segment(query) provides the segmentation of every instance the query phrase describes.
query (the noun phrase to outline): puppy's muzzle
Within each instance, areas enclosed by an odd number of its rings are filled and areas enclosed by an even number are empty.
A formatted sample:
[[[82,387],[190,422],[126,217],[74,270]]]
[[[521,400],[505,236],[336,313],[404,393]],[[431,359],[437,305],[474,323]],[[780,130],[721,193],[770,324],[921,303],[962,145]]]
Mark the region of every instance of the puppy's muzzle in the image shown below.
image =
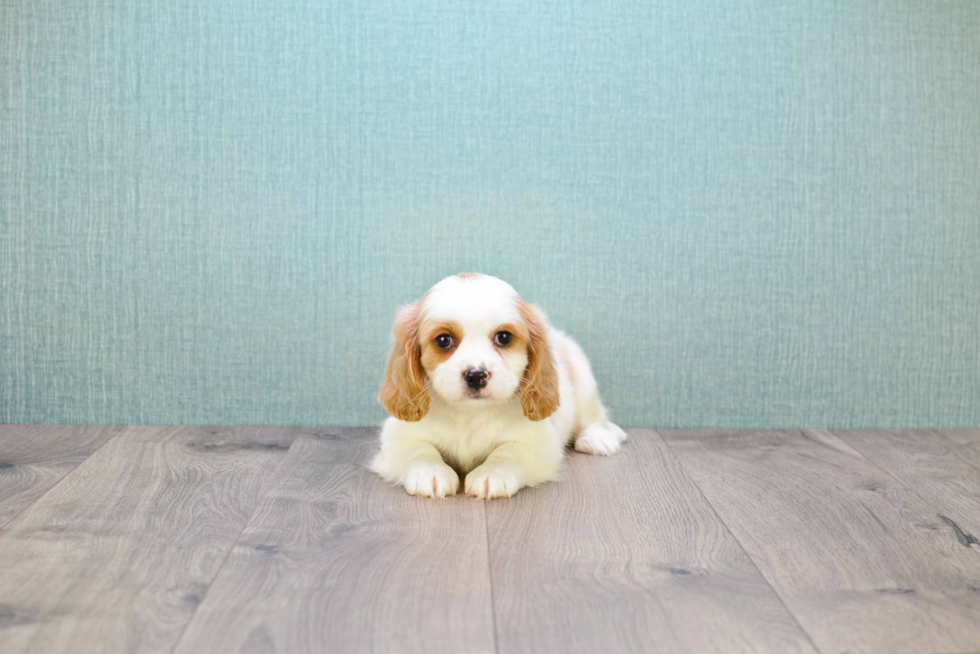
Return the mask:
[[[469,388],[476,390],[486,387],[490,374],[488,371],[482,368],[471,368],[466,370],[462,373],[464,380]]]

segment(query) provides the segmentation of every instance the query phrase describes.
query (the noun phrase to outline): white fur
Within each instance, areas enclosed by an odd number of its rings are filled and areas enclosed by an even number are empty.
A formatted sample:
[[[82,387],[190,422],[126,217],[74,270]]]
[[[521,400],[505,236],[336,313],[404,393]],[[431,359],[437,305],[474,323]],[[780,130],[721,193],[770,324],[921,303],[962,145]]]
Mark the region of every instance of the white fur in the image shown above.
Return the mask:
[[[624,431],[607,419],[586,355],[570,337],[549,326],[546,338],[558,372],[560,405],[552,415],[540,421],[531,421],[523,413],[518,393],[528,359],[524,348],[496,349],[489,336],[497,326],[523,320],[517,306],[521,299],[511,286],[491,276],[449,277],[432,288],[422,300],[426,320],[453,320],[463,327],[464,336],[452,356],[425,374],[430,400],[428,413],[418,422],[408,422],[391,417],[384,424],[381,434],[381,448],[370,467],[384,479],[404,486],[410,494],[431,497],[443,497],[457,493],[460,473],[465,475],[464,491],[477,498],[510,497],[524,486],[533,486],[556,478],[567,444],[574,442],[576,451],[607,456],[616,453],[626,438]],[[463,383],[462,372],[471,367],[485,367],[491,374],[487,387],[475,399]]]

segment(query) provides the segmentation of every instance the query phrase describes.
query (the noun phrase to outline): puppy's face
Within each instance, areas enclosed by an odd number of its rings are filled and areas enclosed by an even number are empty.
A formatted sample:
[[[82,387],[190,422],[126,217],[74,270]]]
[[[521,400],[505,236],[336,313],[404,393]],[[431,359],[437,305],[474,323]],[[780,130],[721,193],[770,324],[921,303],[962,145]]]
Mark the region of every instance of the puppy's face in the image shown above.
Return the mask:
[[[507,400],[517,392],[528,362],[529,331],[520,310],[520,299],[509,285],[490,277],[452,277],[434,287],[423,301],[419,331],[421,367],[430,381],[431,389],[447,402],[473,406],[481,403]]]
[[[522,300],[510,285],[490,276],[466,274],[447,278],[432,288],[421,301],[400,310],[394,327],[395,343],[380,398],[388,413],[400,419],[412,421],[421,419],[427,413],[431,392],[449,404],[462,408],[477,408],[519,397],[526,416],[537,421],[552,414],[558,405],[557,376],[547,343],[547,325],[540,311]]]

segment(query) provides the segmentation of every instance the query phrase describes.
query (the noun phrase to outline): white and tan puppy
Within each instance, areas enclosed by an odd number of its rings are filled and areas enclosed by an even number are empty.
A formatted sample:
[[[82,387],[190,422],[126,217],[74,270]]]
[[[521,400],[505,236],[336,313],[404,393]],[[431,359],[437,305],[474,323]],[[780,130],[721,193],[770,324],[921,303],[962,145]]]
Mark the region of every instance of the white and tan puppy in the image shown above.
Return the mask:
[[[370,467],[384,479],[404,486],[410,494],[440,498],[458,492],[460,475],[465,475],[464,490],[469,495],[485,499],[511,496],[524,486],[532,486],[556,478],[567,444],[573,442],[577,451],[608,456],[617,452],[627,435],[607,418],[587,358],[574,340],[550,326],[540,308],[525,302],[510,285],[492,276],[466,273],[444,279],[427,292],[421,300],[398,311],[393,328],[394,343],[379,399],[390,415],[381,432],[381,448]]]

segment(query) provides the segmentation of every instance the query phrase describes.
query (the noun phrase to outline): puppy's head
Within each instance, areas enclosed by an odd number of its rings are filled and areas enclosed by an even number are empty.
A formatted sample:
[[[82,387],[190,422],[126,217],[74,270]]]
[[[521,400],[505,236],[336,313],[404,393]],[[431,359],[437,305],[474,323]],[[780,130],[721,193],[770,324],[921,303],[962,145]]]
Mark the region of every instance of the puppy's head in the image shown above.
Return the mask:
[[[545,315],[536,307],[523,301],[510,285],[493,277],[477,274],[462,274],[445,279],[429,290],[421,300],[399,310],[393,327],[394,345],[379,398],[388,413],[401,420],[418,421],[428,413],[431,392],[450,405],[473,409],[518,398],[525,416],[532,420],[546,419],[557,409],[559,402],[557,373],[547,338],[548,327]]]

